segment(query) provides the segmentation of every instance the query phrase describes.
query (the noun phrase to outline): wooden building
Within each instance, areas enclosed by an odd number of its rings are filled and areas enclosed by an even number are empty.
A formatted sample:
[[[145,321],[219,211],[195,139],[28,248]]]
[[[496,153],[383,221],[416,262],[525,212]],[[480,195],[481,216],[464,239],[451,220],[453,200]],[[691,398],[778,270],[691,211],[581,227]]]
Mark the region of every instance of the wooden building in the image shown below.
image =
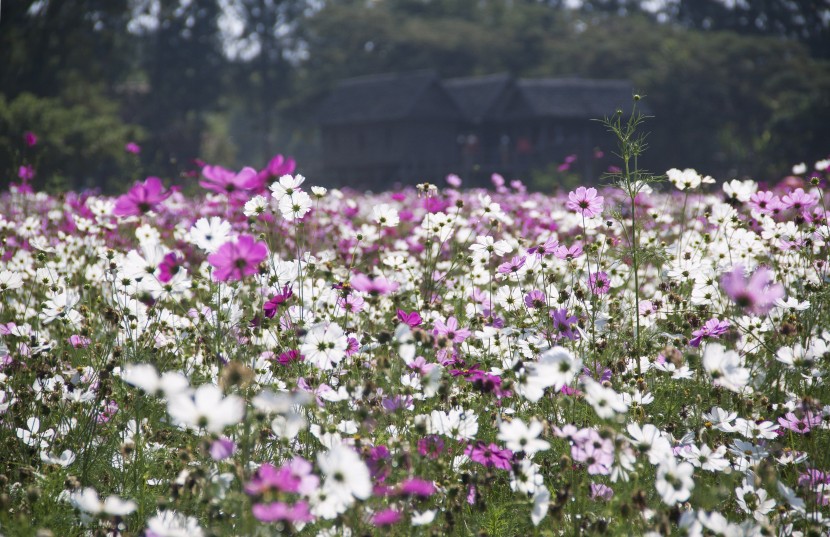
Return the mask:
[[[572,168],[587,180],[596,179],[594,149],[611,149],[614,142],[602,125],[590,120],[610,116],[619,108],[629,109],[633,92],[630,82],[619,80],[594,80],[573,78],[518,79],[506,74],[442,80],[433,71],[369,76],[341,81],[319,108],[317,117],[321,130],[323,177],[329,182],[363,188],[385,188],[394,182],[413,183],[427,181],[438,182],[451,172],[461,175],[468,184],[483,184],[495,171],[508,178],[525,177],[533,170],[563,162],[570,155],[577,155]]]

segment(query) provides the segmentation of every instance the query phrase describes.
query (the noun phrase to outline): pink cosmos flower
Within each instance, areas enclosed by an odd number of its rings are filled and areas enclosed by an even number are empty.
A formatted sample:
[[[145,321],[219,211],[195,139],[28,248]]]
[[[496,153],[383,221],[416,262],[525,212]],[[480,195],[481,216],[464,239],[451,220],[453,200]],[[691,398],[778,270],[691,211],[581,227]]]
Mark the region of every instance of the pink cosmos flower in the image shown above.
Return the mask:
[[[430,497],[436,490],[433,482],[415,477],[405,480],[398,486],[397,493],[403,496],[417,496],[423,498]]]
[[[587,218],[590,218],[602,212],[604,199],[602,196],[598,196],[595,188],[578,187],[575,191],[569,193],[569,200],[566,204],[567,208],[576,212]]]
[[[167,283],[178,273],[182,266],[184,260],[178,256],[175,252],[171,252],[166,254],[159,266],[160,273],[158,279],[163,283]]]
[[[248,167],[243,168],[238,174],[219,166],[206,165],[202,170],[202,174],[206,179],[199,181],[200,186],[206,189],[217,193],[229,195],[236,192],[243,191],[255,190],[263,185],[258,176],[257,171],[252,168]]]
[[[461,178],[458,175],[454,174],[449,174],[446,178],[447,183],[454,188],[458,188],[461,186],[462,182]]]
[[[289,300],[293,295],[293,290],[287,285],[283,288],[282,292],[277,294],[267,301],[263,306],[265,316],[269,318],[273,318],[280,306]]]
[[[68,342],[75,348],[85,348],[89,346],[91,342],[90,338],[76,334],[74,334],[68,338]]]
[[[403,323],[407,325],[411,328],[418,326],[422,323],[422,319],[420,315],[417,311],[412,311],[411,313],[407,313],[403,310],[399,309],[397,312],[397,318]]]
[[[129,192],[117,198],[113,212],[115,216],[121,217],[142,215],[152,210],[171,195],[171,191],[165,189],[160,179],[156,177],[149,177],[142,183],[136,183]]]
[[[598,483],[591,483],[590,490],[590,495],[591,499],[595,500],[599,500],[608,501],[613,497],[614,493],[613,489],[608,486],[604,484]]]
[[[786,413],[784,417],[778,418],[778,421],[781,426],[798,434],[806,434],[813,428],[821,424],[822,420],[821,414],[816,414],[807,410],[801,418],[797,417],[793,412]]]
[[[579,257],[583,254],[583,250],[581,246],[577,244],[570,247],[567,247],[563,245],[557,247],[554,251],[554,256],[560,259],[569,261],[575,259]]]
[[[371,278],[362,274],[358,274],[352,278],[351,285],[355,290],[368,293],[374,295],[384,295],[396,291],[400,286],[398,283],[387,279],[383,277],[377,277]]]
[[[546,298],[544,293],[540,290],[536,289],[529,292],[524,298],[524,302],[527,307],[531,309],[544,307],[546,304]]]
[[[444,450],[444,441],[439,435],[429,435],[420,439],[419,438],[417,445],[418,453],[422,456],[436,459],[440,457]]]
[[[470,459],[487,467],[491,466],[499,469],[508,470],[511,468],[511,462],[513,458],[513,452],[508,449],[502,449],[495,443],[486,444],[480,441],[476,443],[468,445],[464,452]]]
[[[786,209],[792,208],[798,211],[807,211],[818,203],[818,196],[812,193],[807,193],[801,188],[797,188],[796,190],[784,196],[781,200],[781,205]]]
[[[730,324],[726,319],[722,321],[715,317],[708,320],[703,327],[693,332],[693,339],[690,340],[689,345],[694,347],[698,347],[704,337],[708,337],[717,338],[728,331]]]
[[[24,137],[24,142],[28,147],[32,147],[36,145],[38,141],[38,138],[36,134],[30,131],[24,133],[23,139]]]
[[[257,273],[257,266],[267,257],[268,251],[265,243],[254,239],[254,237],[247,235],[240,235],[236,241],[229,241],[225,243],[213,254],[208,257],[208,262],[216,269],[213,274],[216,281],[240,280],[247,276]]]
[[[285,157],[281,154],[277,154],[272,158],[264,169],[258,172],[258,176],[259,180],[263,186],[267,183],[269,179],[281,177],[284,175],[292,175],[296,168],[296,163],[294,159],[289,157]]]
[[[729,297],[740,307],[756,315],[765,315],[774,305],[776,301],[784,296],[784,287],[779,283],[773,283],[771,271],[765,267],[759,267],[749,280],[746,279],[743,265],[736,265],[732,270],[721,277],[721,286]]]
[[[285,521],[293,523],[296,522],[310,522],[314,519],[309,510],[309,504],[305,501],[300,501],[293,505],[283,502],[278,501],[269,503],[257,503],[252,508],[252,513],[260,522],[270,522]]]
[[[218,461],[226,459],[232,455],[236,448],[234,442],[226,438],[220,438],[212,442],[209,451],[212,459]]]
[[[767,191],[760,191],[753,194],[750,198],[748,205],[753,209],[763,214],[773,214],[782,209],[783,207],[780,200],[773,192]]]
[[[449,317],[445,323],[440,320],[435,321],[433,332],[434,335],[439,336],[444,336],[449,340],[455,343],[461,343],[471,334],[470,330],[465,328],[459,328],[458,320],[454,317]]]
[[[508,262],[503,263],[498,266],[498,272],[502,274],[508,274],[517,272],[526,262],[527,256],[515,256]]]
[[[402,513],[392,508],[377,512],[372,518],[372,523],[377,527],[383,526],[394,525],[402,520]]]
[[[140,154],[141,150],[140,146],[134,142],[128,142],[125,146],[125,151],[132,154],[136,155]]]
[[[22,181],[28,181],[34,179],[35,175],[35,171],[33,165],[21,165],[18,170],[18,176]]]
[[[601,271],[599,272],[589,274],[588,283],[589,288],[594,295],[600,295],[607,294],[610,289],[610,279],[607,273]]]

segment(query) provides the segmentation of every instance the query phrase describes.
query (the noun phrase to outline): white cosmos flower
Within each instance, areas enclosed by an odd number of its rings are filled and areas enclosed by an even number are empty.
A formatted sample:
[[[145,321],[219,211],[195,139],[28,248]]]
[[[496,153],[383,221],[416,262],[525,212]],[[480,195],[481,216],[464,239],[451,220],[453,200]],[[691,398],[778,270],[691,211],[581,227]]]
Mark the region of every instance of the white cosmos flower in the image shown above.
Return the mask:
[[[305,180],[304,176],[297,174],[299,175],[292,176],[287,174],[280,177],[277,182],[274,183],[269,187],[272,193],[272,197],[279,202],[286,196],[290,196],[296,193]]]
[[[18,273],[8,270],[0,270],[0,292],[17,289],[23,286],[23,279]]]
[[[244,416],[245,410],[245,403],[243,399],[235,395],[224,397],[222,391],[216,385],[206,384],[199,387],[192,396],[181,394],[168,399],[168,412],[175,421],[187,427],[195,429],[204,428],[209,432],[218,433],[222,432],[225,427],[238,424]]]
[[[186,376],[180,372],[176,371],[166,372],[159,376],[155,367],[150,364],[126,364],[120,374],[123,381],[139,388],[149,394],[161,395],[162,394],[169,398],[185,393],[189,390],[189,382]]]
[[[312,206],[312,201],[309,195],[301,190],[293,194],[283,196],[279,202],[278,207],[283,217],[287,220],[296,220],[300,219],[308,213]]]
[[[531,520],[534,526],[538,526],[545,517],[548,510],[550,499],[550,491],[543,485],[538,487],[533,496],[533,506],[531,512]]]
[[[305,360],[319,368],[325,370],[333,369],[345,356],[348,345],[348,339],[340,326],[334,323],[323,323],[314,326],[308,331],[300,348],[300,353],[305,356]]]
[[[427,430],[429,434],[439,434],[455,438],[458,440],[473,440],[478,431],[478,424],[476,415],[471,411],[466,411],[462,408],[458,407],[453,409],[449,412],[434,410],[429,415],[426,420]]]
[[[729,461],[725,459],[726,450],[726,446],[722,445],[713,451],[708,445],[704,444],[699,448],[691,444],[687,450],[680,452],[681,456],[694,466],[710,472],[720,472],[730,467]]]
[[[372,493],[372,486],[369,469],[356,452],[347,446],[341,444],[335,446],[330,450],[317,456],[317,461],[322,473],[326,476],[321,489],[326,498],[345,506],[351,505],[355,498],[363,500],[368,499]]]
[[[657,473],[655,486],[663,501],[669,505],[673,505],[678,502],[686,501],[691,496],[691,491],[694,487],[694,481],[692,476],[694,471],[694,466],[687,462],[678,462],[672,457],[661,462],[657,469]]]
[[[436,510],[427,510],[421,513],[415,511],[411,517],[411,524],[414,526],[421,526],[429,524],[433,521],[437,512]]]
[[[202,529],[199,525],[197,519],[171,510],[158,511],[156,515],[147,521],[147,529],[154,535],[160,537],[203,537],[204,533]]]
[[[58,465],[62,467],[66,467],[70,465],[75,461],[76,457],[75,453],[67,449],[57,456],[57,454],[45,451],[41,451],[41,460],[46,463]]]
[[[586,377],[583,379],[586,401],[592,406],[599,417],[603,419],[607,419],[611,418],[617,413],[627,412],[629,406],[620,395],[611,388],[607,388],[592,379]]]
[[[257,195],[246,202],[243,209],[243,214],[248,217],[253,217],[262,214],[266,209],[268,205],[267,199],[263,196]]]
[[[743,367],[743,361],[738,353],[734,351],[725,351],[724,346],[717,343],[708,343],[704,350],[702,362],[705,370],[713,377],[713,383],[718,386],[721,386],[731,391],[740,392],[745,389],[750,379],[750,375],[749,370]]]
[[[520,387],[523,396],[534,403],[541,398],[546,388],[551,387],[558,392],[562,387],[570,383],[581,369],[582,364],[581,360],[564,347],[558,346],[547,350],[540,355],[539,361],[526,364],[527,375]]]
[[[669,458],[673,457],[672,446],[665,434],[652,424],[645,424],[641,426],[635,423],[628,423],[627,430],[634,448],[647,455],[650,463],[656,465]]]
[[[126,501],[116,496],[108,496],[105,501],[101,502],[98,494],[93,488],[87,487],[80,491],[70,494],[70,501],[72,505],[84,512],[94,515],[104,514],[114,516],[124,516],[129,514],[136,510],[137,504],[130,500]]]
[[[374,221],[379,225],[385,227],[395,227],[401,222],[397,210],[387,204],[380,204],[373,207],[372,211]]]
[[[776,506],[775,500],[769,498],[767,491],[762,488],[755,488],[749,480],[745,478],[741,487],[739,487],[734,491],[739,508],[746,513],[751,514],[759,521]]]
[[[736,430],[733,423],[737,417],[737,413],[733,412],[729,412],[719,407],[713,407],[710,412],[703,415],[703,419],[709,422],[716,429],[725,432],[733,432]]]
[[[209,219],[202,217],[190,228],[190,242],[208,253],[213,253],[229,239],[231,230],[231,224],[219,217],[214,216]]]
[[[506,447],[515,452],[522,451],[531,456],[537,452],[549,449],[550,445],[547,441],[539,439],[539,435],[542,433],[543,427],[541,423],[534,418],[527,426],[521,419],[516,418],[509,422],[502,422],[499,427],[499,434],[497,438],[505,443]]]

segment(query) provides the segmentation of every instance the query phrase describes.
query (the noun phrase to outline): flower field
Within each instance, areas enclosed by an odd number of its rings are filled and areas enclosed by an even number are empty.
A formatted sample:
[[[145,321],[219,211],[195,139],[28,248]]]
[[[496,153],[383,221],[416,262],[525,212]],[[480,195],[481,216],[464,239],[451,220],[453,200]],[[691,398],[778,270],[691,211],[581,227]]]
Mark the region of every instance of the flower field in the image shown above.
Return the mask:
[[[227,535],[635,535],[818,536],[830,533],[830,296],[826,160],[776,185],[714,180],[691,170],[669,170],[664,180],[622,170],[599,186],[553,195],[527,192],[523,184],[494,176],[491,189],[465,189],[461,178],[374,194],[322,188],[294,172],[294,162],[277,156],[264,170],[203,167],[199,195],[191,196],[150,177],[116,198],[77,192],[51,197],[20,184],[0,197],[0,506],[0,533],[7,536],[144,535],[149,537]]]

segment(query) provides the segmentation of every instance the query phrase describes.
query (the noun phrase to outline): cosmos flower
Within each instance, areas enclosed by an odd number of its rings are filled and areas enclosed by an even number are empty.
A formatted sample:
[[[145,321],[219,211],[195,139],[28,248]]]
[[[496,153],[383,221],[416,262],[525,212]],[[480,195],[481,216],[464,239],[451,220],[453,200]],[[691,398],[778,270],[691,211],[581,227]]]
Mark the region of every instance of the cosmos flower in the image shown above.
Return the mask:
[[[325,478],[321,488],[323,493],[334,501],[346,506],[351,505],[355,499],[367,500],[372,494],[372,486],[369,469],[355,451],[343,445],[337,445],[328,451],[318,455],[317,462]]]
[[[610,279],[607,273],[603,272],[598,272],[589,274],[588,283],[588,287],[594,295],[603,295],[608,293],[610,289]]]
[[[348,346],[348,339],[340,326],[334,323],[323,323],[314,326],[308,331],[299,350],[308,362],[323,370],[333,369],[345,357]]]
[[[740,307],[756,315],[764,315],[770,311],[777,300],[783,297],[784,293],[783,285],[773,282],[771,271],[765,267],[759,267],[748,280],[745,276],[745,271],[743,265],[737,265],[729,272],[724,274],[721,279],[721,286],[729,297]]]
[[[593,188],[578,187],[575,191],[570,192],[568,196],[569,200],[566,204],[567,208],[577,213],[586,218],[591,218],[601,213],[603,209],[604,198],[597,195],[597,190]]]
[[[190,240],[193,244],[209,253],[214,253],[225,243],[230,235],[231,229],[231,224],[219,217],[214,216],[209,218],[200,218],[190,229]]]
[[[729,322],[725,320],[722,321],[715,317],[706,321],[703,327],[697,330],[693,331],[693,338],[690,340],[689,345],[697,348],[704,337],[717,338],[729,331],[730,324]]]
[[[202,174],[205,179],[199,181],[199,185],[208,190],[221,194],[231,195],[238,192],[255,190],[263,186],[256,170],[252,168],[248,167],[243,168],[240,172],[236,173],[219,166],[215,166],[207,165],[202,168]]]
[[[506,447],[515,452],[522,451],[530,456],[540,451],[549,449],[550,444],[539,437],[543,429],[542,423],[533,418],[527,426],[521,419],[516,418],[508,422],[502,422],[499,426],[499,433],[497,438],[505,443]]]
[[[472,334],[468,328],[459,328],[459,323],[455,317],[449,317],[445,322],[439,319],[434,322],[433,335],[446,337],[450,341],[456,343],[461,343]]]
[[[220,433],[227,427],[238,424],[245,415],[245,401],[237,395],[224,396],[220,388],[212,384],[204,384],[197,389],[193,395],[180,394],[168,399],[168,412],[175,421],[186,427],[193,429],[204,429],[209,432]]]
[[[258,265],[267,257],[268,249],[264,242],[259,241],[248,235],[241,235],[234,241],[229,241],[224,244],[214,253],[207,257],[209,262],[214,268],[213,278],[218,281],[235,281],[258,272]]]
[[[84,512],[93,515],[106,515],[123,517],[133,512],[137,509],[137,505],[134,501],[128,500],[126,501],[116,496],[109,496],[102,502],[99,498],[98,493],[90,486],[70,495],[70,501],[72,505]]]
[[[663,502],[669,505],[673,505],[679,502],[685,501],[691,496],[691,491],[694,487],[694,481],[693,476],[694,468],[689,462],[682,462],[678,463],[672,456],[661,462],[658,466],[655,487]]]
[[[129,192],[117,198],[113,211],[113,214],[118,217],[139,216],[147,213],[151,211],[158,205],[169,197],[173,193],[165,189],[160,179],[156,177],[149,177],[142,183],[136,183]]]

